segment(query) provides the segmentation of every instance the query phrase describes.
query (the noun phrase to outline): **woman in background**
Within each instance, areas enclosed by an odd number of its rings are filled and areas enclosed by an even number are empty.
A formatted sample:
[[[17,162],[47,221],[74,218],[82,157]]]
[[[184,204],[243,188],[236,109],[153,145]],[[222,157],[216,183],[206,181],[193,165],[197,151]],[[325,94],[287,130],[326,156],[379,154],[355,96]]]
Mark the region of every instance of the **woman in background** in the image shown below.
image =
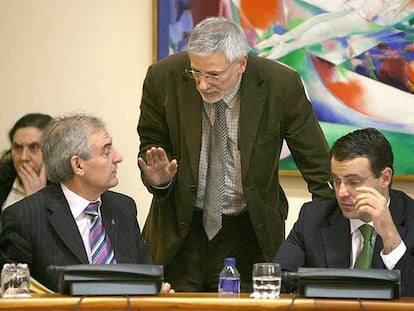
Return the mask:
[[[49,115],[37,113],[31,113],[25,115],[18,120],[9,132],[9,139],[12,147],[2,153],[0,159],[0,201],[1,211],[12,204],[31,194],[36,192],[46,186],[47,182],[45,169],[43,163],[41,147],[41,142],[43,130],[52,119]]]

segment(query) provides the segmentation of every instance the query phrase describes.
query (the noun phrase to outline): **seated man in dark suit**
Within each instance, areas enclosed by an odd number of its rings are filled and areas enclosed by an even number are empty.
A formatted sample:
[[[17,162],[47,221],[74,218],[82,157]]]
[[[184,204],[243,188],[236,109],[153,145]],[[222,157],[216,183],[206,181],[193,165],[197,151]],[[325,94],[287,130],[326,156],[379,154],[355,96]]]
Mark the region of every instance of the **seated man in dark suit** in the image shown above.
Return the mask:
[[[3,266],[6,257],[15,262],[28,263],[33,278],[52,290],[58,291],[58,273],[48,269],[50,265],[57,266],[80,264],[125,263],[154,264],[143,240],[137,220],[137,210],[133,199],[125,195],[107,190],[117,185],[117,166],[122,160],[122,155],[114,148],[111,137],[100,120],[91,116],[78,114],[54,119],[45,130],[42,145],[43,156],[48,178],[53,184],[14,204],[12,208],[6,209],[1,216],[2,230],[0,237],[1,262]],[[170,284],[164,282],[160,291],[166,292],[170,291]]]
[[[393,175],[393,152],[390,144],[380,132],[372,128],[367,128],[349,133],[336,141],[331,149],[331,170],[332,176],[330,183],[336,194],[336,200],[307,203],[303,205],[298,219],[289,235],[280,247],[274,260],[279,263],[284,271],[296,271],[300,267],[337,268],[358,268],[397,269],[401,271],[401,295],[406,296],[414,296],[414,200],[402,192],[390,189]],[[364,238],[360,225],[369,224],[373,231],[366,248],[362,251]],[[283,282],[284,291],[295,291],[295,284]],[[368,258],[365,267],[361,262],[362,257]],[[358,255],[362,252],[369,255]]]

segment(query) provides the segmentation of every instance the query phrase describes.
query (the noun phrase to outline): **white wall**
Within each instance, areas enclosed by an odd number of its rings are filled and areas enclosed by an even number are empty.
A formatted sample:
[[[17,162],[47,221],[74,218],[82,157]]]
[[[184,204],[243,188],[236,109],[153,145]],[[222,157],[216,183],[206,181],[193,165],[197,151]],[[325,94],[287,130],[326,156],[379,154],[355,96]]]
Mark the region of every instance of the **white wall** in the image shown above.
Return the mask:
[[[145,219],[150,198],[140,181],[136,160],[138,145],[136,126],[139,114],[139,103],[142,83],[148,66],[152,60],[152,0],[0,0],[0,150],[8,147],[7,132],[17,118],[25,113],[37,111],[56,115],[76,110],[80,110],[97,115],[105,121],[117,147],[125,157],[119,168],[120,183],[116,189],[134,196],[139,206],[139,216],[141,222]]]
[[[147,69],[152,60],[152,0],[0,0],[0,150],[8,147],[7,132],[17,118],[28,112],[44,112],[54,116],[76,110],[80,110],[97,115],[105,121],[117,147],[125,157],[119,168],[119,176],[120,182],[116,190],[130,195],[135,198],[139,208],[139,221],[142,226],[147,214],[151,198],[140,181],[136,160],[139,141],[136,132],[142,83]],[[289,229],[302,203],[309,199],[304,181],[297,177],[283,177],[282,181],[291,205],[287,228]],[[396,186],[404,189],[413,195],[412,183],[396,182]]]

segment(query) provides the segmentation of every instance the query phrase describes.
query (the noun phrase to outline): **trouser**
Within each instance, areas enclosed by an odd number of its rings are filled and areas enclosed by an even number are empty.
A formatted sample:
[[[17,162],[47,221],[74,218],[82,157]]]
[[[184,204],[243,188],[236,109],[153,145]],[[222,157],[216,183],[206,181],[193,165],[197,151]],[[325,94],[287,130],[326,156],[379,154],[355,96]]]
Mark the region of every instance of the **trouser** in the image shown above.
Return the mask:
[[[203,212],[198,210],[193,213],[192,222],[184,244],[170,263],[164,267],[164,279],[172,284],[172,286],[176,291],[199,292],[213,292],[217,291],[218,280],[219,274],[223,267],[225,257],[236,257],[236,267],[240,273],[241,281],[241,292],[252,292],[252,267],[255,262],[264,262],[264,257],[258,243],[247,211],[239,215],[233,216],[223,215],[222,220],[222,228],[210,242],[205,233],[202,221]]]

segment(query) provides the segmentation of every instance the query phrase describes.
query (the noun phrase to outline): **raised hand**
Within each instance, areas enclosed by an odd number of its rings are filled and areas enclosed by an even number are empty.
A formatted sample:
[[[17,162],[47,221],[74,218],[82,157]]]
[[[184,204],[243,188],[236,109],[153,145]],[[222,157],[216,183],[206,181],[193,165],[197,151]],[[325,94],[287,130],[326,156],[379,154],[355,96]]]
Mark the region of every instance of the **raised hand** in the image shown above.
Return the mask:
[[[170,182],[177,172],[178,164],[175,159],[169,161],[166,153],[164,149],[160,147],[153,147],[146,151],[146,161],[142,158],[138,156],[138,164],[147,179],[152,186],[161,186]]]

